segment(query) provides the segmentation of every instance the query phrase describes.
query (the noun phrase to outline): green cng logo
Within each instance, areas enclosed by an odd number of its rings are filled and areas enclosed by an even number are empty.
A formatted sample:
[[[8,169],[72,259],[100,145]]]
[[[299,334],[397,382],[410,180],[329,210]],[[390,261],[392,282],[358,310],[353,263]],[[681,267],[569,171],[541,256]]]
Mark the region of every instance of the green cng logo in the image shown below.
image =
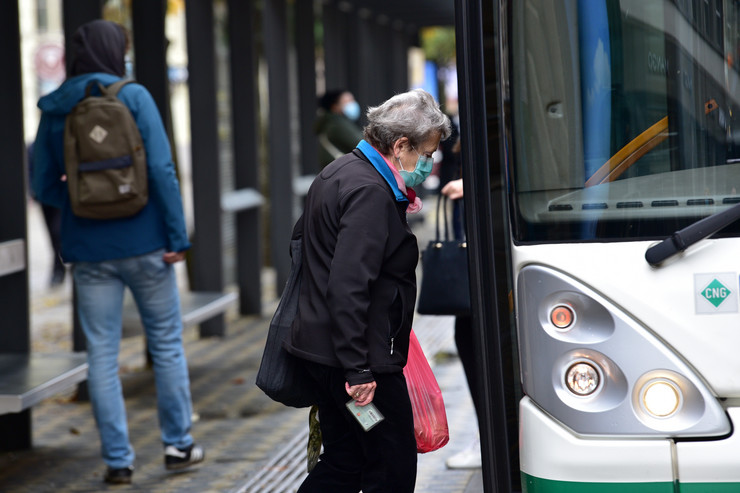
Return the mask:
[[[738,277],[736,273],[705,273],[705,274],[694,274],[694,285],[695,307],[697,314],[738,313],[738,291],[740,286],[738,283]]]
[[[717,307],[730,296],[731,292],[729,289],[716,279],[713,279],[711,283],[701,292],[702,296],[713,305]]]

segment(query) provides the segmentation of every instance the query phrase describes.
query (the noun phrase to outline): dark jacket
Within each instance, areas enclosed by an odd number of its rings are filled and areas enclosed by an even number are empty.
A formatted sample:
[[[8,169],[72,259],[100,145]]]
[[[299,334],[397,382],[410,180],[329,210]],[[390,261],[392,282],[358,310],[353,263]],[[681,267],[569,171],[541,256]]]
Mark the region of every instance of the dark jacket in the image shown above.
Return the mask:
[[[307,195],[303,217],[296,225],[293,237],[303,237],[303,266],[298,315],[292,327],[292,338],[284,344],[289,352],[301,358],[329,366],[343,368],[348,382],[352,385],[373,381],[373,373],[401,372],[405,366],[416,296],[415,268],[419,257],[417,242],[406,221],[406,202],[397,201],[389,185],[368,160],[358,149],[326,167],[316,178]]]
[[[314,130],[319,139],[318,151],[319,165],[323,168],[341,155],[351,152],[363,137],[362,129],[354,122],[342,114],[337,114],[330,112],[325,112],[319,117],[314,126]],[[326,139],[332,148],[328,148],[325,144],[324,139]]]

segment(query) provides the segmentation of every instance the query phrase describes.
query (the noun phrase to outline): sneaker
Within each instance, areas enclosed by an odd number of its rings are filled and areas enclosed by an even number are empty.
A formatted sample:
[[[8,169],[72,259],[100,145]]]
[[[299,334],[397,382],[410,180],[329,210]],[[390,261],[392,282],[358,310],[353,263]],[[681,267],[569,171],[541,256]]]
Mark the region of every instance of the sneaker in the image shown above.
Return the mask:
[[[477,437],[474,441],[461,451],[447,459],[446,464],[447,468],[452,469],[467,469],[482,468],[482,461],[480,447],[480,442]]]
[[[198,445],[193,444],[183,449],[179,449],[171,445],[166,447],[165,452],[165,465],[166,469],[171,470],[182,469],[203,461],[205,454],[203,448]]]
[[[134,467],[132,466],[121,468],[114,468],[108,467],[108,468],[104,477],[104,482],[112,484],[131,484]]]

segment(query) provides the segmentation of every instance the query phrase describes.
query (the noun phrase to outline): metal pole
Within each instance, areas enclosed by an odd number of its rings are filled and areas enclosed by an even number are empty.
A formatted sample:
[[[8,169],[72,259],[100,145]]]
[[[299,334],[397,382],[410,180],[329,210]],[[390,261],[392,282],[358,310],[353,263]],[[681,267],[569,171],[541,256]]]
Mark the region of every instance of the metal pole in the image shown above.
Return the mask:
[[[271,246],[272,262],[276,269],[278,290],[281,291],[287,281],[290,268],[290,258],[288,252],[293,225],[294,197],[292,186],[294,174],[292,163],[289,100],[288,51],[287,7],[286,0],[266,0],[264,6],[264,50],[268,67],[269,89],[269,143]]]
[[[77,29],[82,25],[93,20],[100,19],[102,15],[102,10],[103,0],[63,0],[62,7],[63,24],[64,28],[65,46],[67,73],[70,71],[72,60],[70,46],[72,36]]]
[[[253,2],[241,0],[229,0],[231,91],[231,106],[235,185],[236,190],[249,188],[259,190],[258,121],[255,39]],[[261,278],[262,254],[261,207],[236,212],[237,246],[237,273],[240,297],[240,314],[261,314]]]
[[[133,0],[132,5],[133,34],[135,61],[135,77],[138,82],[146,87],[152,96],[158,108],[169,134],[172,134],[171,121],[168,117],[170,109],[169,92],[169,84],[166,59],[167,41],[165,33],[166,0]]]
[[[316,73],[315,66],[316,62],[315,49],[314,26],[315,17],[313,0],[302,0],[294,3],[295,15],[295,47],[297,55],[298,73],[299,110],[300,114],[301,171],[302,175],[313,175],[319,172],[317,138],[313,131],[313,126],[316,115]]]
[[[325,61],[325,68],[326,90],[332,90],[341,88],[349,89],[349,80],[348,76],[346,35],[347,29],[347,14],[340,11],[338,7],[332,4],[324,4],[322,12],[324,38],[323,42]]]
[[[222,264],[223,243],[221,221],[219,155],[216,86],[213,0],[186,0],[186,32],[188,43],[192,171],[195,233],[192,240],[193,246],[193,290],[222,292],[224,286]],[[225,321],[222,313],[200,325],[200,337],[225,335]]]
[[[0,76],[0,105],[3,109],[3,116],[0,120],[0,148],[4,150],[0,170],[0,210],[5,211],[0,217],[0,241],[23,240],[24,269],[0,277],[0,306],[3,318],[3,326],[0,332],[0,352],[30,354],[29,286],[27,264],[26,191],[25,174],[27,159],[23,131],[23,124],[20,43],[20,35],[18,1],[0,3],[0,41],[3,72]],[[30,449],[32,440],[32,422],[30,409],[20,413],[0,415],[1,450]]]

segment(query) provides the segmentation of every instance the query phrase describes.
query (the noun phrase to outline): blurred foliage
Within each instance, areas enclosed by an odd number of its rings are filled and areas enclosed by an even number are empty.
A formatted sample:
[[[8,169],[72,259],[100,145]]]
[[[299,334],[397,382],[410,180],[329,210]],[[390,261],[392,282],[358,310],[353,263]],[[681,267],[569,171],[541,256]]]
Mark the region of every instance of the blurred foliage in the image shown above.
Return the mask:
[[[106,20],[115,22],[124,26],[128,29],[131,30],[131,0],[106,0],[103,5],[102,10],[102,18]]]
[[[440,66],[447,65],[455,60],[455,32],[453,27],[432,27],[421,30],[421,45],[427,59],[435,62]]]
[[[185,7],[184,0],[167,0],[167,14],[179,14]]]

